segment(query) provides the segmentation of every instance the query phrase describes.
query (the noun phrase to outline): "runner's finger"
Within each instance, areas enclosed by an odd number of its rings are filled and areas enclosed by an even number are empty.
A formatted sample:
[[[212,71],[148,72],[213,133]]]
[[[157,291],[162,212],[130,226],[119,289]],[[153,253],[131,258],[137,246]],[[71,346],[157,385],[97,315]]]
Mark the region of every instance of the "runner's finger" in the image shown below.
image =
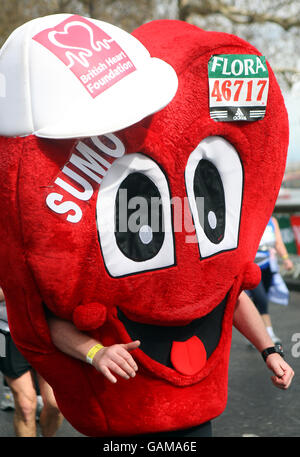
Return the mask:
[[[103,366],[105,367],[101,367],[99,371],[103,372],[102,373],[110,382],[115,383],[117,382],[117,379],[113,376],[108,368],[109,367]]]
[[[275,386],[280,388],[283,389],[287,389],[289,387],[291,380],[291,379],[289,380],[284,376],[280,378],[276,376],[272,376],[274,377],[271,377],[272,381]]]
[[[109,369],[120,376],[125,379],[130,379],[130,377],[118,364],[113,361],[111,361],[109,365]]]
[[[131,342],[123,345],[124,348],[129,351],[133,350],[140,346],[140,341],[138,340]]]
[[[138,368],[136,363],[135,361],[129,352],[123,347],[121,347],[118,353],[118,355],[124,359],[136,372]]]
[[[112,359],[113,363],[114,362],[129,375],[132,377],[134,377],[136,373],[132,365],[123,357],[121,355],[115,354]]]

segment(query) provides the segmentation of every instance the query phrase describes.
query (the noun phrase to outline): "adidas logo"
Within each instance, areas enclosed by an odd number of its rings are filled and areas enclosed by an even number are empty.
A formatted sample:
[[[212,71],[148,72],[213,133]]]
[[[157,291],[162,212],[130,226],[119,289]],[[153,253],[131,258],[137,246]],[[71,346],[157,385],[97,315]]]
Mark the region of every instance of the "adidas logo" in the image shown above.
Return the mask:
[[[247,117],[245,116],[240,108],[238,108],[234,116],[233,115],[233,120],[247,120]]]

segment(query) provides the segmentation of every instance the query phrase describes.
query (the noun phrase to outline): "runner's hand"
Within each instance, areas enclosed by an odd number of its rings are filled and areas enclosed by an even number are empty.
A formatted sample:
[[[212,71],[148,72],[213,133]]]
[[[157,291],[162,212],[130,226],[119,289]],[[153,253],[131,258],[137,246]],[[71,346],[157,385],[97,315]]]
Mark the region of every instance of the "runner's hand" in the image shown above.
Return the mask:
[[[138,368],[136,363],[133,358],[130,352],[140,346],[140,341],[136,340],[127,344],[116,344],[108,347],[104,347],[97,352],[94,357],[92,363],[96,370],[102,373],[107,379],[113,383],[116,383],[117,381],[116,377],[112,373],[112,372],[120,376],[125,379],[129,379],[132,377],[134,377]]]
[[[266,360],[267,367],[275,374],[271,378],[274,385],[279,388],[286,390],[290,386],[294,373],[293,369],[289,366],[279,354],[274,353],[269,355]]]

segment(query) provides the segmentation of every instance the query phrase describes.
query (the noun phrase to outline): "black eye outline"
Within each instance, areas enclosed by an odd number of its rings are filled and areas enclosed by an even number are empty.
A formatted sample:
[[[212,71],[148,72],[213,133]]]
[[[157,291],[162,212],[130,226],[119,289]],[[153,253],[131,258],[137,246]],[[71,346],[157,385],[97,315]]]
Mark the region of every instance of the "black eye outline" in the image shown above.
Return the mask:
[[[161,270],[176,266],[176,259],[175,240],[173,222],[173,209],[171,203],[171,193],[169,184],[166,173],[160,164],[144,153],[127,154],[115,160],[101,183],[98,195],[96,207],[96,218],[99,246],[102,256],[106,272],[111,278],[116,279],[152,271]],[[116,269],[112,262],[108,260],[111,256],[109,251],[112,246],[117,247],[114,232],[114,216],[106,228],[105,216],[112,213],[111,208],[115,208],[115,200],[119,186],[129,174],[137,171],[141,171],[151,179],[151,173],[157,176],[152,180],[160,190],[164,210],[165,240],[161,249],[155,257],[145,261],[137,262],[127,258],[128,264],[128,272],[124,267],[122,273]],[[114,187],[113,197],[105,201],[102,197],[112,187]],[[109,232],[110,242],[104,239]],[[118,249],[122,256],[121,260],[127,257]],[[139,164],[140,160],[145,163]],[[104,237],[104,230],[106,233]]]
[[[234,146],[226,139],[220,136],[211,136],[202,140],[191,153],[188,159],[185,171],[185,179],[186,191],[198,241],[199,254],[201,259],[206,259],[224,252],[233,250],[238,247],[239,241],[241,215],[244,187],[244,171],[242,162],[238,153]],[[209,238],[205,233],[204,228],[208,221],[205,218],[205,202],[196,202],[194,191],[194,186],[195,172],[199,164],[203,160],[210,161],[216,169],[221,180],[224,191],[225,207],[224,221],[225,223],[224,236],[218,239],[213,236]],[[200,216],[204,214],[204,218]]]

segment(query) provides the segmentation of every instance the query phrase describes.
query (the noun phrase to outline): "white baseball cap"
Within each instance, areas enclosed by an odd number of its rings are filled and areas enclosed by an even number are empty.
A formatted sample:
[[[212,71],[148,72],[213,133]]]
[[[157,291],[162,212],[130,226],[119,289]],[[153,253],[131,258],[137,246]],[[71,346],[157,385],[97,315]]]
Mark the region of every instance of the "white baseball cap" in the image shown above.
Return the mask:
[[[35,19],[24,24],[13,32],[0,50],[0,134],[6,136],[24,136],[32,134],[46,138],[68,138],[94,136],[116,131],[129,126],[166,106],[172,99],[177,91],[178,81],[176,73],[170,65],[160,59],[152,58],[146,48],[133,36],[117,27],[102,21],[69,14],[58,14]]]

